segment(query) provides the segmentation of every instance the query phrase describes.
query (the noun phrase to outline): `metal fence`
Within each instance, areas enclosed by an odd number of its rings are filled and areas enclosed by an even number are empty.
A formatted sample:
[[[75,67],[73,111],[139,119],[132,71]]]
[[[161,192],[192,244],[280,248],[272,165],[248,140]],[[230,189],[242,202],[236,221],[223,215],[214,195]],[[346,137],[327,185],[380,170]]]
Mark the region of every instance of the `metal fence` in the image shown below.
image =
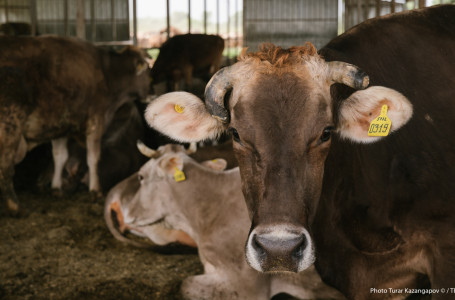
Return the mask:
[[[63,36],[77,36],[95,42],[130,41],[129,14],[129,7],[128,0],[0,0],[0,23],[28,23],[31,27],[32,34],[55,34]]]
[[[303,45],[306,41],[310,41],[318,48],[320,48],[337,35],[338,27],[338,0],[244,0],[244,16],[243,20],[244,32],[244,45],[255,51],[258,45],[264,42],[270,42],[284,47],[288,47],[296,45]]]

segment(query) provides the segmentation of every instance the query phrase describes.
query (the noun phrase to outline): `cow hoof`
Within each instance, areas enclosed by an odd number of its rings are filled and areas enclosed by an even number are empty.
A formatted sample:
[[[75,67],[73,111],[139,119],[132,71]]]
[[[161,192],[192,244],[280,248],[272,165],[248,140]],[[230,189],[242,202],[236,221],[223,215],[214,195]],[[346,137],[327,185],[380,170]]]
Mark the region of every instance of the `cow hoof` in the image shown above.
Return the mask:
[[[98,191],[90,191],[90,197],[93,202],[97,202],[98,200],[102,199],[103,195],[102,192]]]
[[[61,189],[59,189],[53,188],[51,192],[52,196],[57,197],[59,198],[63,196],[63,193]]]
[[[19,204],[16,202],[10,199],[8,199],[7,202],[7,207],[8,215],[12,216],[14,217],[19,216]]]

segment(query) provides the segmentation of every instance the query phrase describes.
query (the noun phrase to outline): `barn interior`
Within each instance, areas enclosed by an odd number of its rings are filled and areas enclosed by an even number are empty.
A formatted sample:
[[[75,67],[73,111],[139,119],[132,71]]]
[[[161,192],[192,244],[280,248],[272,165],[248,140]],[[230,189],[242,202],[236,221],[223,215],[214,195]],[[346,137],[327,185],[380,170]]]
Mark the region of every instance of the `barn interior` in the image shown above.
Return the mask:
[[[21,203],[21,213],[17,216],[10,216],[3,205],[0,211],[0,299],[183,299],[179,292],[182,280],[189,276],[202,273],[203,269],[195,249],[174,245],[154,250],[139,248],[119,242],[110,234],[103,217],[105,196],[112,187],[138,170],[148,160],[137,151],[128,149],[121,160],[109,161],[109,155],[101,153],[100,169],[116,164],[120,166],[101,179],[103,197],[95,199],[88,193],[86,153],[78,140],[70,141],[68,146],[79,160],[76,168],[63,171],[68,183],[62,193],[54,193],[50,187],[53,168],[51,142],[35,147],[15,168],[14,186]],[[234,64],[242,49],[255,50],[263,43],[273,43],[286,48],[309,41],[319,49],[335,37],[356,25],[368,19],[393,13],[441,4],[455,4],[454,0],[192,0],[0,0],[0,36],[38,36],[53,35],[79,38],[97,46],[119,51],[128,46],[138,47],[147,54],[152,72],[163,44],[175,36],[187,34],[218,35],[224,40],[224,47],[218,68]],[[152,82],[149,96],[135,102],[134,107],[126,106],[119,108],[115,122],[107,131],[114,132],[128,125],[131,109],[140,115],[139,134],[129,135],[102,149],[107,152],[109,148],[135,142],[138,137],[148,146],[155,149],[172,141],[148,127],[143,117],[145,106],[158,96],[171,90],[186,90],[201,96],[208,81],[207,70],[203,69],[201,74],[193,72],[190,87],[180,73],[171,86],[168,79],[160,82]],[[279,294],[272,299],[296,299],[287,294]],[[229,138],[222,137],[221,143]]]

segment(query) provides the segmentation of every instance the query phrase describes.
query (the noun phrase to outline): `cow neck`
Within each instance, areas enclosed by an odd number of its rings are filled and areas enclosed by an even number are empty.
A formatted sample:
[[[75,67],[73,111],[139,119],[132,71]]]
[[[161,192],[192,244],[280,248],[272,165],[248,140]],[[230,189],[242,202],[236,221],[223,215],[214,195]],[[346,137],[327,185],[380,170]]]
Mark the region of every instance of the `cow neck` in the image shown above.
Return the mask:
[[[227,224],[227,221],[233,216],[232,211],[243,213],[248,218],[246,208],[241,190],[241,183],[238,168],[225,171],[214,171],[191,161],[186,164],[184,168],[189,179],[196,178],[198,182],[203,182],[199,186],[198,190],[193,191],[197,194],[197,202],[193,204],[194,211],[188,211],[188,222],[197,234],[206,236],[207,232],[218,226],[217,224]]]

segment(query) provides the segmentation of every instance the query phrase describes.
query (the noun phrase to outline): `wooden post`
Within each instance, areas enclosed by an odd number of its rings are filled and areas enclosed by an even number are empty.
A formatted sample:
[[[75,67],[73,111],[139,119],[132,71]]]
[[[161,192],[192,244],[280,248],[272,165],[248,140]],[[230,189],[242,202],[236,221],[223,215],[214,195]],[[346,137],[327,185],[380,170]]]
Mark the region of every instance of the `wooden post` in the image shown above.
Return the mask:
[[[207,0],[204,0],[204,13],[203,20],[204,26],[203,24],[204,28],[204,34],[207,34]]]
[[[34,0],[30,0],[30,8],[31,26],[31,34],[32,36],[36,36],[37,32],[37,14],[36,1]]]
[[[370,5],[370,1],[368,0],[364,0],[364,6],[365,4],[364,11],[364,20],[367,20],[369,17]]]
[[[171,38],[170,37],[170,5],[169,0],[166,0],[167,4],[167,27],[166,31],[167,35],[167,39]]]
[[[188,33],[191,33],[191,0],[188,0]]]
[[[230,0],[227,0],[227,39],[225,43],[225,50],[227,47],[228,61],[228,65],[230,65],[230,56],[229,58],[230,51],[230,47],[229,49],[230,43]]]
[[[138,45],[137,36],[137,9],[136,0],[133,0],[133,43],[136,47]]]
[[[64,30],[65,36],[69,36],[70,34],[69,30],[68,13],[68,0],[64,0],[64,9],[63,7],[64,13]]]
[[[96,41],[96,22],[95,5],[95,0],[91,0],[90,2],[90,6],[91,26],[91,41],[94,42]]]
[[[84,0],[77,0],[77,10],[76,17],[77,19],[76,34],[78,38],[84,39],[86,38],[85,29],[85,17]]]
[[[396,0],[391,0],[391,13],[395,13],[395,8]]]
[[[376,17],[379,17],[381,13],[381,0],[376,0]]]
[[[216,17],[217,21],[216,28],[216,33],[219,34],[220,28],[220,13],[219,4],[219,0],[217,0],[217,8]]]
[[[357,0],[357,24],[361,23],[362,21],[362,2],[361,0]]]
[[[116,18],[115,13],[116,15],[115,5],[115,1],[113,0],[111,0],[111,22],[112,36],[112,40],[115,41],[117,40],[117,33],[116,22]]]
[[[426,5],[426,1],[424,0],[419,0],[419,8],[424,8]]]

